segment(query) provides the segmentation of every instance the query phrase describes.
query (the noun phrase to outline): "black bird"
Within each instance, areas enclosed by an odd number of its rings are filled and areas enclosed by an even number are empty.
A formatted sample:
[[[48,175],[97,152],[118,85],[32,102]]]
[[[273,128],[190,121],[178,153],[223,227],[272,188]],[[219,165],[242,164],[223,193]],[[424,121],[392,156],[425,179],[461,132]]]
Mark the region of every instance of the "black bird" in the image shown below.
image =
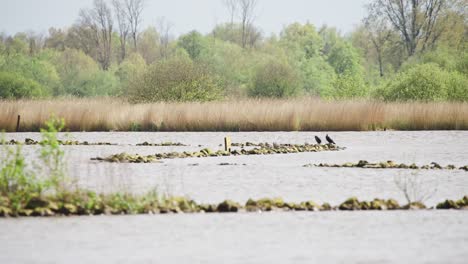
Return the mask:
[[[315,139],[318,145],[319,143],[319,146],[322,142],[322,140],[317,136],[315,136]]]
[[[326,138],[327,142],[330,144],[337,144],[333,141],[334,140],[330,138],[328,134],[327,133]]]

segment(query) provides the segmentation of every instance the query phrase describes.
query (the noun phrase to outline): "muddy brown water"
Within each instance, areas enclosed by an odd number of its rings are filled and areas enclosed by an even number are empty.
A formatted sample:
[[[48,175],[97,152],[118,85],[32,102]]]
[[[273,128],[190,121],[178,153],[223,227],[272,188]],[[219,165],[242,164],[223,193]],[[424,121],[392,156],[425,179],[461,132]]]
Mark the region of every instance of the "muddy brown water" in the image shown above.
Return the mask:
[[[468,211],[419,211],[415,212],[365,212],[291,213],[213,215],[190,215],[56,218],[50,219],[0,219],[0,263],[155,263],[397,263],[464,263],[468,257]],[[350,132],[328,133],[339,145],[348,148],[344,151],[264,156],[249,156],[167,160],[160,164],[114,164],[91,161],[92,157],[105,156],[122,152],[144,154],[175,151],[196,150],[207,147],[217,150],[226,135],[231,136],[233,142],[258,142],[297,143],[314,142],[314,134],[324,138],[325,134],[308,132],[240,133],[69,133],[68,138],[81,141],[118,143],[118,146],[64,146],[68,157],[70,175],[77,180],[80,186],[104,192],[121,191],[140,193],[156,188],[163,193],[188,196],[199,202],[218,202],[228,198],[244,203],[248,198],[281,197],[289,201],[313,200],[338,204],[350,196],[356,196],[360,199],[395,198],[401,203],[405,202],[404,195],[396,186],[396,180],[415,174],[419,182],[415,195],[432,193],[425,203],[431,206],[447,198],[458,199],[468,193],[468,171],[435,171],[381,170],[350,168],[303,168],[304,164],[357,162],[362,159],[374,162],[390,160],[407,163],[428,164],[434,161],[440,164],[468,165],[468,131],[388,132]],[[133,145],[146,141],[156,143],[171,141],[191,145],[186,147],[137,147]],[[37,133],[12,133],[4,135],[8,139],[41,138]],[[24,146],[29,162],[35,160],[38,146]],[[231,166],[218,166],[222,163],[239,164]]]

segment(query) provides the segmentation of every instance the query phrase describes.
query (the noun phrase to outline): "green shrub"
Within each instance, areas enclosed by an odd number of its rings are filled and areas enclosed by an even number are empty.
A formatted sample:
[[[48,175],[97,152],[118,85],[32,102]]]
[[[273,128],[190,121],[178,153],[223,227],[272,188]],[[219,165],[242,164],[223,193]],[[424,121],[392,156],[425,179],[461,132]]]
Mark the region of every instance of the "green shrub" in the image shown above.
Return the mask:
[[[287,62],[272,60],[258,68],[255,75],[253,83],[249,90],[249,95],[255,97],[271,97],[280,98],[293,96],[298,94],[300,85],[298,74],[294,70]]]
[[[8,146],[2,137],[0,141],[0,145],[3,149],[0,152],[0,198],[4,197],[7,198],[12,215],[27,214],[28,206],[33,199],[39,199],[46,191],[53,191],[57,195],[65,191],[65,186],[66,182],[64,153],[61,149],[57,137],[57,133],[65,126],[62,120],[52,119],[46,123],[46,128],[41,130],[42,136],[40,158],[40,163],[35,164],[37,170],[32,170],[27,165],[25,161],[25,157],[22,153],[22,146],[18,145],[13,147]]]
[[[447,99],[451,101],[463,101],[467,102],[468,100],[468,80],[467,76],[457,72],[450,72],[452,73],[447,73]]]
[[[33,197],[41,193],[45,187],[45,183],[29,170],[27,168],[24,155],[22,153],[22,149],[20,145],[13,147],[8,147],[2,138],[2,143],[3,149],[0,158],[0,197],[7,197],[13,212],[17,212],[25,207]]]
[[[33,80],[27,79],[20,75],[15,73],[4,72],[0,72],[0,98],[4,98],[9,99],[13,98],[17,99],[22,98],[27,98],[40,97],[42,93],[42,86]]]
[[[188,57],[178,56],[173,58],[153,64],[142,76],[137,76],[130,81],[129,88],[130,100],[134,102],[178,101],[209,101],[217,99],[221,97],[221,91],[218,84],[218,80],[208,72],[200,65],[194,64]]]
[[[192,31],[187,34],[180,37],[177,45],[182,48],[186,50],[187,54],[188,53],[192,60],[197,60],[200,55],[206,47],[206,44],[202,34],[201,34],[196,31]]]
[[[367,96],[368,92],[367,86],[361,76],[353,75],[344,75],[337,77],[333,83],[333,88],[329,91],[331,92],[328,97],[341,99],[344,98],[350,98],[363,97]]]
[[[36,56],[28,56],[20,54],[12,54],[14,55],[5,56],[4,61],[0,66],[0,72],[4,72],[15,73],[24,78],[28,80],[31,80],[37,83],[41,86],[41,96],[51,95],[53,90],[57,88],[60,82],[60,78],[53,63],[48,61],[45,55],[39,54]]]
[[[418,101],[437,101],[447,99],[447,72],[443,71],[438,65],[431,63],[427,64],[417,65],[404,72],[399,73],[395,78],[391,80],[380,90],[385,100],[390,101],[409,101],[413,100]]]

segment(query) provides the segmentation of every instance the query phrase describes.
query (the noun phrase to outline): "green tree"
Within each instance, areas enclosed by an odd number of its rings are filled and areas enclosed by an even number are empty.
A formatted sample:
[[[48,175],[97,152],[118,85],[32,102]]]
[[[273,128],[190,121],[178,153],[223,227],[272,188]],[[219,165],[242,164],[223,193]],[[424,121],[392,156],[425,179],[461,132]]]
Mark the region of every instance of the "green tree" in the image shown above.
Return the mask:
[[[180,37],[178,41],[178,46],[186,50],[192,60],[197,60],[200,55],[206,47],[206,44],[202,35],[196,31],[191,31],[191,32],[187,34]]]
[[[249,90],[249,95],[255,97],[274,97],[279,98],[290,97],[296,95],[300,92],[299,78],[298,75],[290,65],[285,61],[271,60],[257,69],[252,86]]]
[[[385,100],[394,101],[440,101],[447,98],[448,85],[447,78],[447,72],[443,71],[438,65],[432,63],[417,65],[405,71],[400,73],[386,84],[383,89],[379,90],[379,94],[381,94]]]
[[[93,74],[99,71],[99,65],[90,57],[82,51],[74,49],[67,49],[62,52],[53,60],[58,70],[61,80],[61,87],[55,91],[55,95],[76,95],[85,96],[85,91],[90,89],[83,88],[87,81],[92,79]]]
[[[43,87],[42,87],[36,82],[32,80],[24,78],[24,77],[16,73],[6,72],[0,72],[0,98],[7,99],[33,98],[42,96]]]
[[[447,99],[451,101],[461,101],[468,102],[468,79],[467,75],[462,74],[458,72],[451,72],[447,74]]]
[[[134,102],[176,101],[206,101],[218,99],[221,95],[221,91],[216,80],[211,73],[207,72],[203,66],[193,63],[188,56],[179,55],[170,59],[158,62],[149,67],[147,71],[142,76],[138,76],[131,81],[129,87],[130,99]]]
[[[295,50],[299,50],[303,52],[306,59],[314,58],[321,55],[320,53],[323,45],[322,39],[318,33],[313,25],[308,23],[303,25],[299,23],[294,23],[284,28],[280,35],[281,39],[281,44],[286,50],[290,51]]]
[[[154,27],[149,27],[138,35],[138,52],[143,58],[147,64],[150,64],[161,58],[159,48],[160,37],[157,31]]]
[[[27,79],[32,80],[40,84],[43,90],[40,95],[44,96],[51,95],[53,90],[59,85],[60,79],[55,67],[52,63],[41,57],[40,55],[32,57],[28,56],[18,53],[4,56],[4,63],[0,65],[0,71],[15,73],[20,75]]]
[[[142,74],[146,71],[147,66],[145,61],[140,54],[136,53],[132,53],[120,64],[116,73],[120,81],[121,85],[121,94],[128,94],[128,86],[131,79]]]

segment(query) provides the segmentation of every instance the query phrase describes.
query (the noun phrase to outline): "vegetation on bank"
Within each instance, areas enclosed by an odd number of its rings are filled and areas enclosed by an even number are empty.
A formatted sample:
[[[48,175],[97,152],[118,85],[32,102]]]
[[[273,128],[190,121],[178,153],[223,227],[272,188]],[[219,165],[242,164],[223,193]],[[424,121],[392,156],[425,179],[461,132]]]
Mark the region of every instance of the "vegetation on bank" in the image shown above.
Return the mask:
[[[372,0],[362,24],[349,34],[343,34],[331,27],[297,23],[286,25],[278,35],[267,36],[250,21],[256,14],[256,0],[229,1],[234,8],[229,8],[233,20],[218,25],[206,35],[193,31],[175,38],[170,31],[170,23],[161,19],[157,26],[141,29],[133,14],[127,14],[129,9],[141,15],[144,9],[144,0],[111,1],[95,0],[91,7],[82,9],[76,23],[65,29],[51,28],[46,36],[32,32],[10,35],[0,34],[0,98],[12,99],[27,98],[48,98],[60,96],[87,97],[106,96],[121,97],[136,103],[171,101],[208,101],[226,98],[265,97],[284,98],[310,96],[332,99],[364,98],[391,101],[468,101],[468,62],[466,5],[463,0],[384,1]],[[250,16],[236,21],[241,14]],[[388,10],[400,10],[401,14],[392,13]]]
[[[73,99],[0,101],[0,129],[10,132],[16,131],[17,116],[21,115],[19,132],[37,132],[51,114],[64,119],[66,123],[65,131],[235,131],[360,131],[391,130],[468,130],[468,104],[441,102],[420,103],[408,102],[402,103],[353,100],[337,101],[326,101],[313,98],[291,99],[254,99],[233,101],[169,103],[133,104],[120,100],[108,99]]]

